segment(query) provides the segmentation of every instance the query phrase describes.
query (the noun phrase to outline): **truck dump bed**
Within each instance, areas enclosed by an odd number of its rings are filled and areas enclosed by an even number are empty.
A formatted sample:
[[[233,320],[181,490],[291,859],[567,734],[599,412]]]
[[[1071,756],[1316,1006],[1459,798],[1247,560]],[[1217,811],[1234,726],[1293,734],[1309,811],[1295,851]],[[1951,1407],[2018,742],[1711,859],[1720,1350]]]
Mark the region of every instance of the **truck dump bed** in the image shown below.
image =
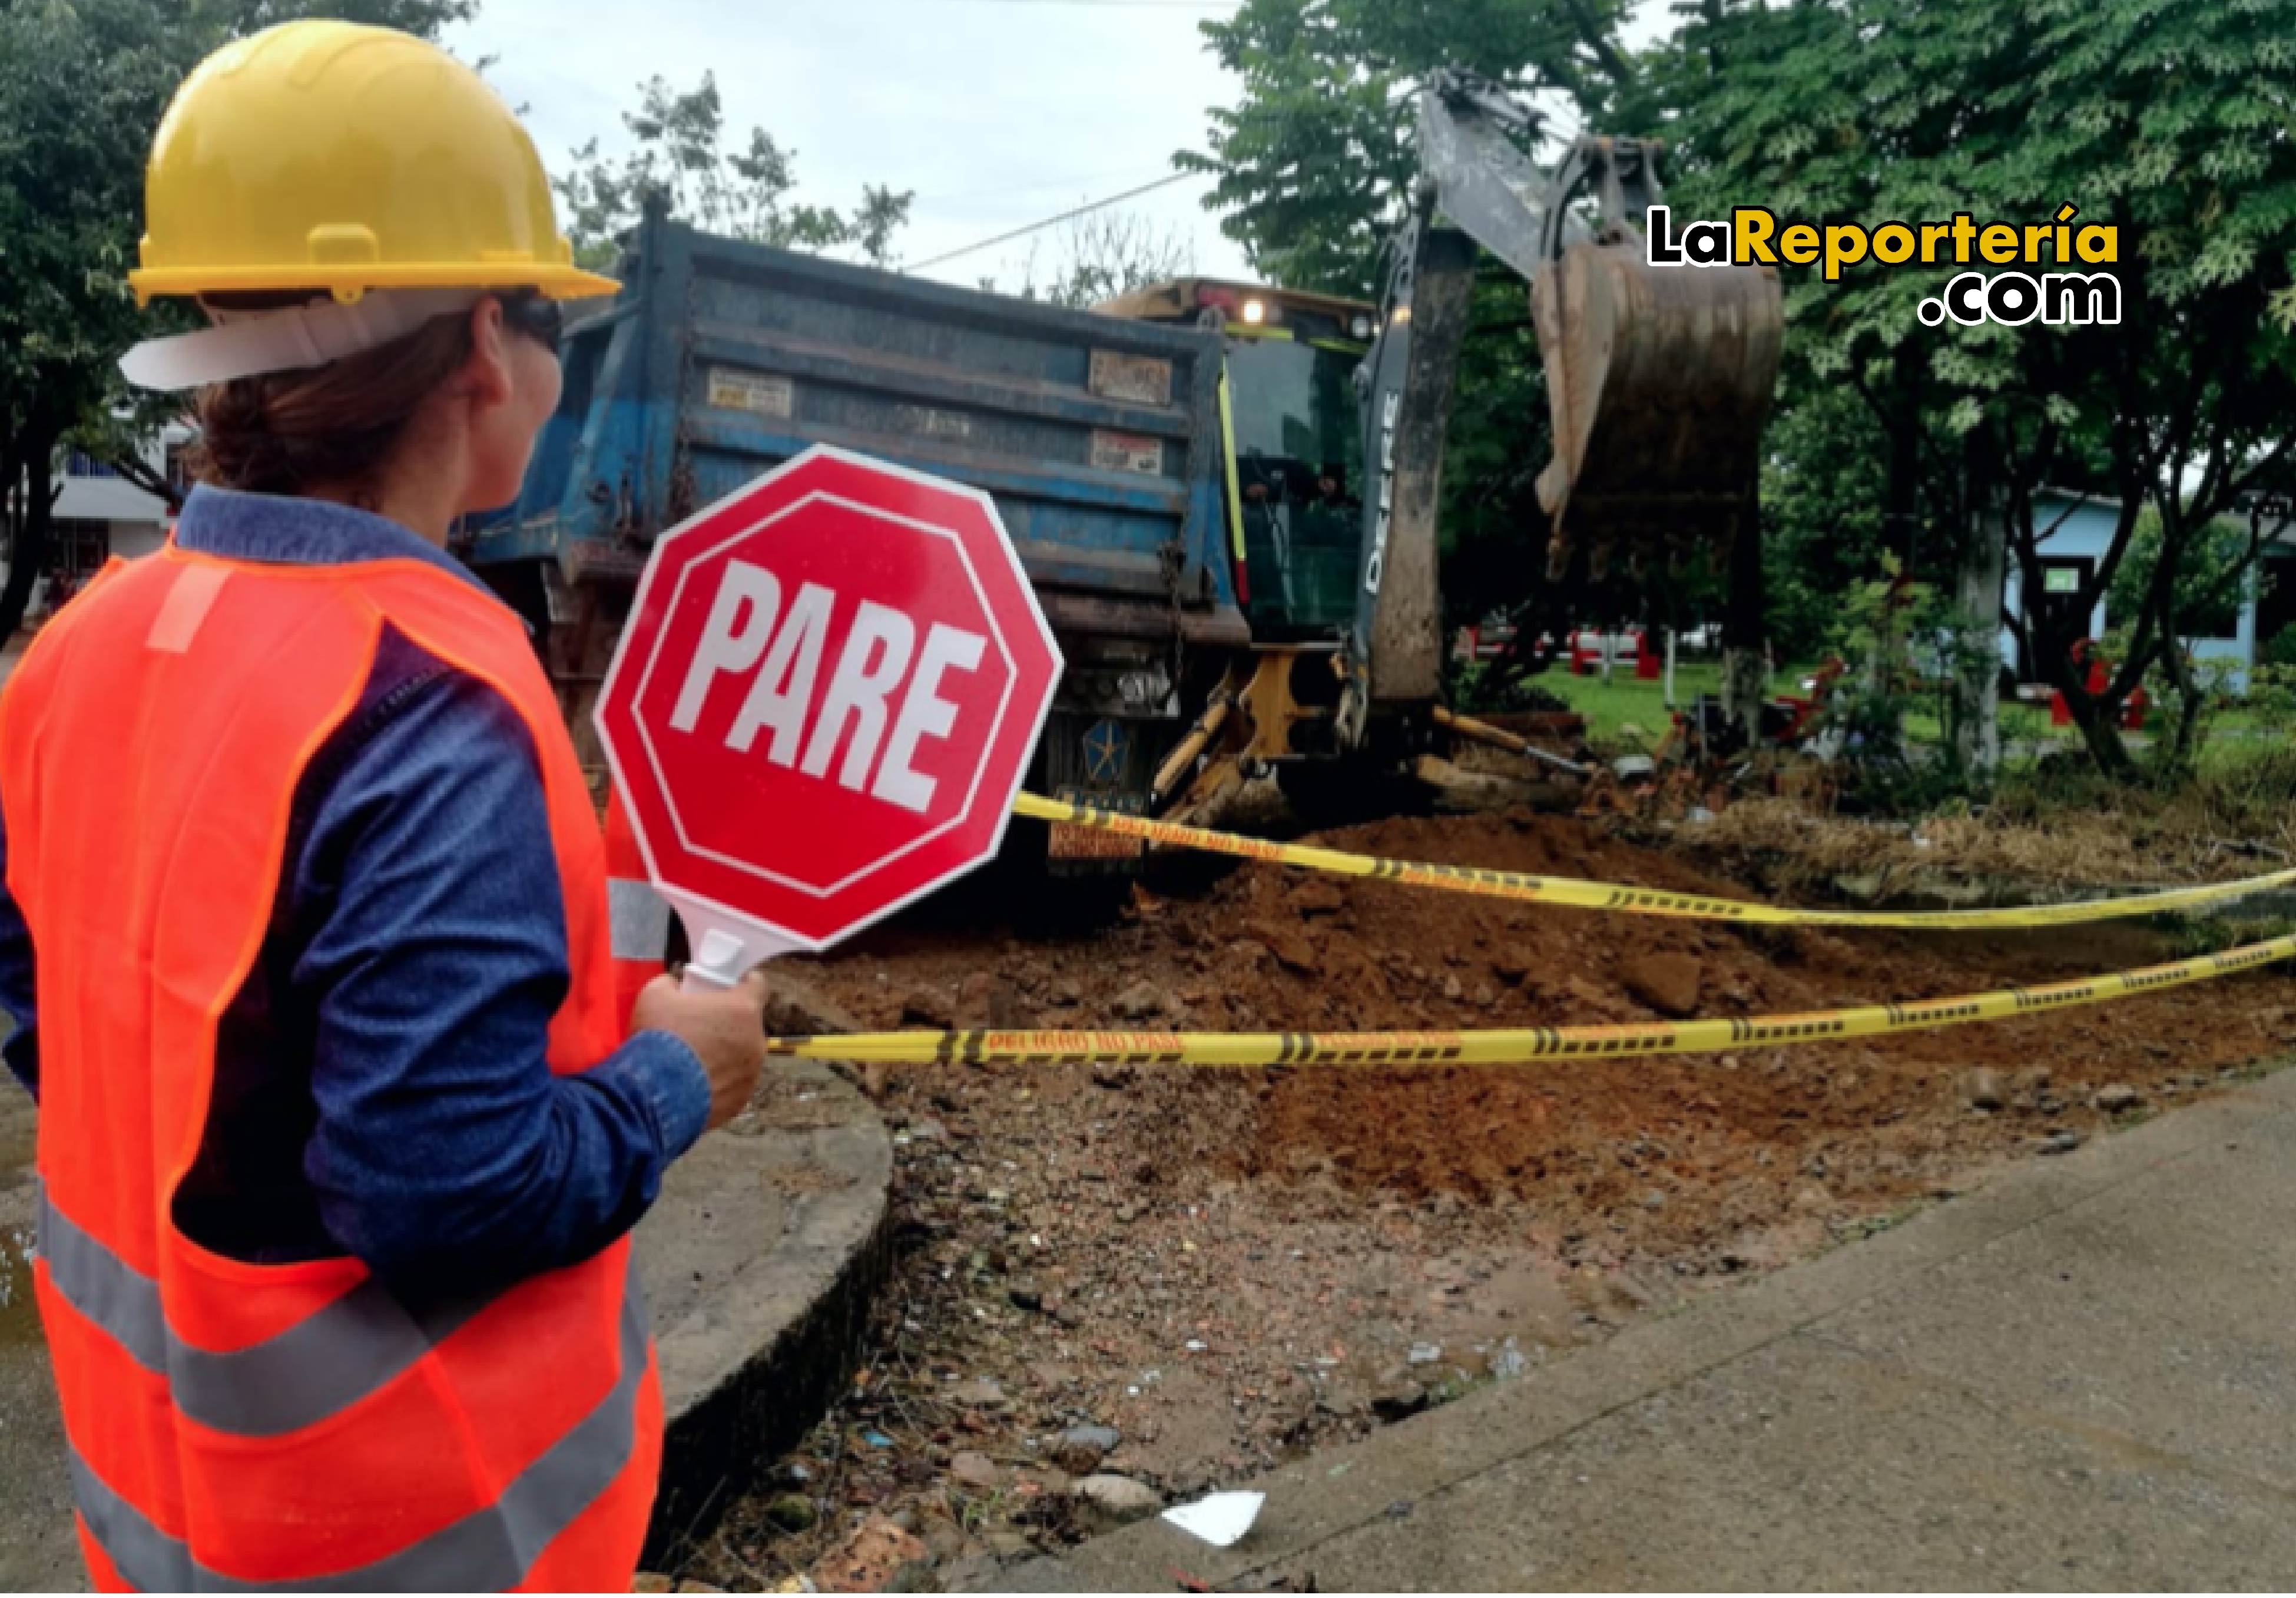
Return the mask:
[[[624,262],[624,295],[570,327],[564,399],[545,433],[515,510],[479,530],[472,553],[481,565],[548,557],[567,581],[634,579],[656,533],[816,442],[830,442],[976,485],[992,493],[1058,631],[1242,640],[1218,501],[1217,339],[1198,332],[1099,317],[732,241],[655,218]]]

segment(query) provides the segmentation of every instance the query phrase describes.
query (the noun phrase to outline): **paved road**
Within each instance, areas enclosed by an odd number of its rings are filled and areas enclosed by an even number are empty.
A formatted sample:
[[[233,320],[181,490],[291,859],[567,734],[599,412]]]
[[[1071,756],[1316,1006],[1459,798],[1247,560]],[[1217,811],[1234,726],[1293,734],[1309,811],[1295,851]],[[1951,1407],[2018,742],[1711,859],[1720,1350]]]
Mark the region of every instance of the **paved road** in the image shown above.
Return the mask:
[[[1179,1574],[1227,1586],[1314,1580],[1305,1590],[1550,1588],[2286,1588],[2296,1585],[2296,1071],[2009,1174],[1888,1233],[1622,1334],[1608,1344],[1272,1476],[1259,1526],[1224,1553],[1152,1520],[1004,1577],[1032,1590],[1173,1590]]]

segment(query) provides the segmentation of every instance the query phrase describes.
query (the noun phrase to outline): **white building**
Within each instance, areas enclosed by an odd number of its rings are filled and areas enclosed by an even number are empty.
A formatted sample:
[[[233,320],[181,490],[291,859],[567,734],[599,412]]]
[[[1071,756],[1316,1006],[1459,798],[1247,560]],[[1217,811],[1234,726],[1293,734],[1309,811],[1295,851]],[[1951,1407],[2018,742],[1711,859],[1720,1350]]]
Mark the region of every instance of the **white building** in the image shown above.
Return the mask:
[[[115,556],[128,559],[157,550],[167,537],[169,516],[167,502],[122,476],[116,467],[76,450],[68,452],[58,464],[49,552],[44,570],[36,580],[29,615],[36,621],[46,612],[49,578],[62,575],[75,587]],[[144,447],[144,458],[152,473],[184,486],[180,452],[193,435],[190,426],[169,424]],[[0,580],[4,580],[6,564],[0,561]]]
[[[112,556],[128,558],[155,551],[165,540],[168,520],[167,502],[122,477],[116,468],[78,451],[70,451],[61,465],[61,490],[53,511],[51,569],[76,577],[86,577]],[[154,474],[182,483],[178,457],[193,430],[181,424],[171,424],[146,444],[143,458]]]

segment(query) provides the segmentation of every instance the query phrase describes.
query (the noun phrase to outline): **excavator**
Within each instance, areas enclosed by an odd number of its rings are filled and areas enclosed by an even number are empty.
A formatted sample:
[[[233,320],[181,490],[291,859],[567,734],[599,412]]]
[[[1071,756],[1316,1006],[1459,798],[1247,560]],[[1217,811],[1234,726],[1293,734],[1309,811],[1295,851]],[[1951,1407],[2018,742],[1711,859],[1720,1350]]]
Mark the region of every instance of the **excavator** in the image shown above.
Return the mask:
[[[1551,169],[1538,165],[1538,115],[1497,86],[1455,72],[1429,82],[1419,110],[1420,164],[1379,303],[1193,278],[1126,295],[1095,315],[710,235],[650,206],[617,268],[624,292],[578,312],[565,330],[562,391],[515,506],[457,529],[456,545],[529,620],[598,781],[590,711],[652,540],[703,505],[824,441],[969,484],[992,496],[1067,663],[1029,781],[1054,797],[1216,822],[1226,795],[1268,774],[1318,820],[1418,803],[1429,783],[1459,799],[1479,776],[1463,745],[1497,742],[1536,761],[1529,744],[1447,708],[1437,528],[1453,390],[1484,252],[1528,283],[1548,386],[1556,456],[1538,485],[1544,526],[1522,531],[1555,563],[1731,544],[1744,535],[1782,332],[1777,281],[1766,270],[1645,267],[1641,230],[1660,192],[1655,144],[1579,138]],[[1079,902],[1124,892],[1138,857],[1111,854],[1105,829],[1031,824],[1007,836],[1017,869],[1074,879]]]
[[[1779,282],[1770,268],[1648,266],[1644,239],[1649,209],[1662,200],[1658,141],[1581,136],[1547,169],[1534,161],[1541,115],[1499,85],[1462,71],[1434,76],[1422,92],[1416,139],[1421,171],[1389,251],[1384,294],[1378,304],[1193,278],[1151,286],[1095,307],[1110,317],[1209,326],[1226,335],[1220,402],[1228,519],[1253,639],[1207,693],[1202,712],[1156,773],[1149,798],[1169,814],[1207,815],[1249,778],[1271,773],[1294,795],[1401,771],[1439,784],[1457,772],[1444,754],[1463,740],[1496,744],[1551,765],[1569,764],[1441,704],[1445,645],[1437,527],[1454,391],[1480,258],[1487,251],[1527,281],[1548,393],[1554,456],[1537,482],[1547,571],[1559,580],[1582,549],[1597,575],[1622,551],[1635,565],[1727,549],[1753,534],[1759,447],[1779,365],[1783,323]]]

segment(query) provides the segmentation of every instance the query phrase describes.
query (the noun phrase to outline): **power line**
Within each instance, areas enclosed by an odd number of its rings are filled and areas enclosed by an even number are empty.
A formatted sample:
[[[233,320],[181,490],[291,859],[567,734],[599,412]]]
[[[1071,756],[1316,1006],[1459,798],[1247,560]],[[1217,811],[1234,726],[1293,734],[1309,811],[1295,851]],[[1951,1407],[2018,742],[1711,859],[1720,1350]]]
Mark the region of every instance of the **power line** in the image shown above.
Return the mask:
[[[917,208],[926,210],[994,198],[1008,198],[1027,194],[1040,194],[1052,190],[1086,190],[1094,185],[1109,181],[1136,181],[1145,175],[1138,165],[1128,169],[1047,179],[1014,187],[1008,185],[959,194],[919,195],[914,202]]]
[[[904,268],[910,273],[920,272],[1006,243],[1047,228],[1203,175],[1193,172],[1181,172],[1102,200],[1096,201],[987,240],[974,243]],[[1039,3],[1039,0],[1022,0],[1022,3]]]
[[[1238,0],[933,0],[936,4],[1031,4],[1090,9],[1148,11],[1165,10],[1210,12],[1229,10]]]

